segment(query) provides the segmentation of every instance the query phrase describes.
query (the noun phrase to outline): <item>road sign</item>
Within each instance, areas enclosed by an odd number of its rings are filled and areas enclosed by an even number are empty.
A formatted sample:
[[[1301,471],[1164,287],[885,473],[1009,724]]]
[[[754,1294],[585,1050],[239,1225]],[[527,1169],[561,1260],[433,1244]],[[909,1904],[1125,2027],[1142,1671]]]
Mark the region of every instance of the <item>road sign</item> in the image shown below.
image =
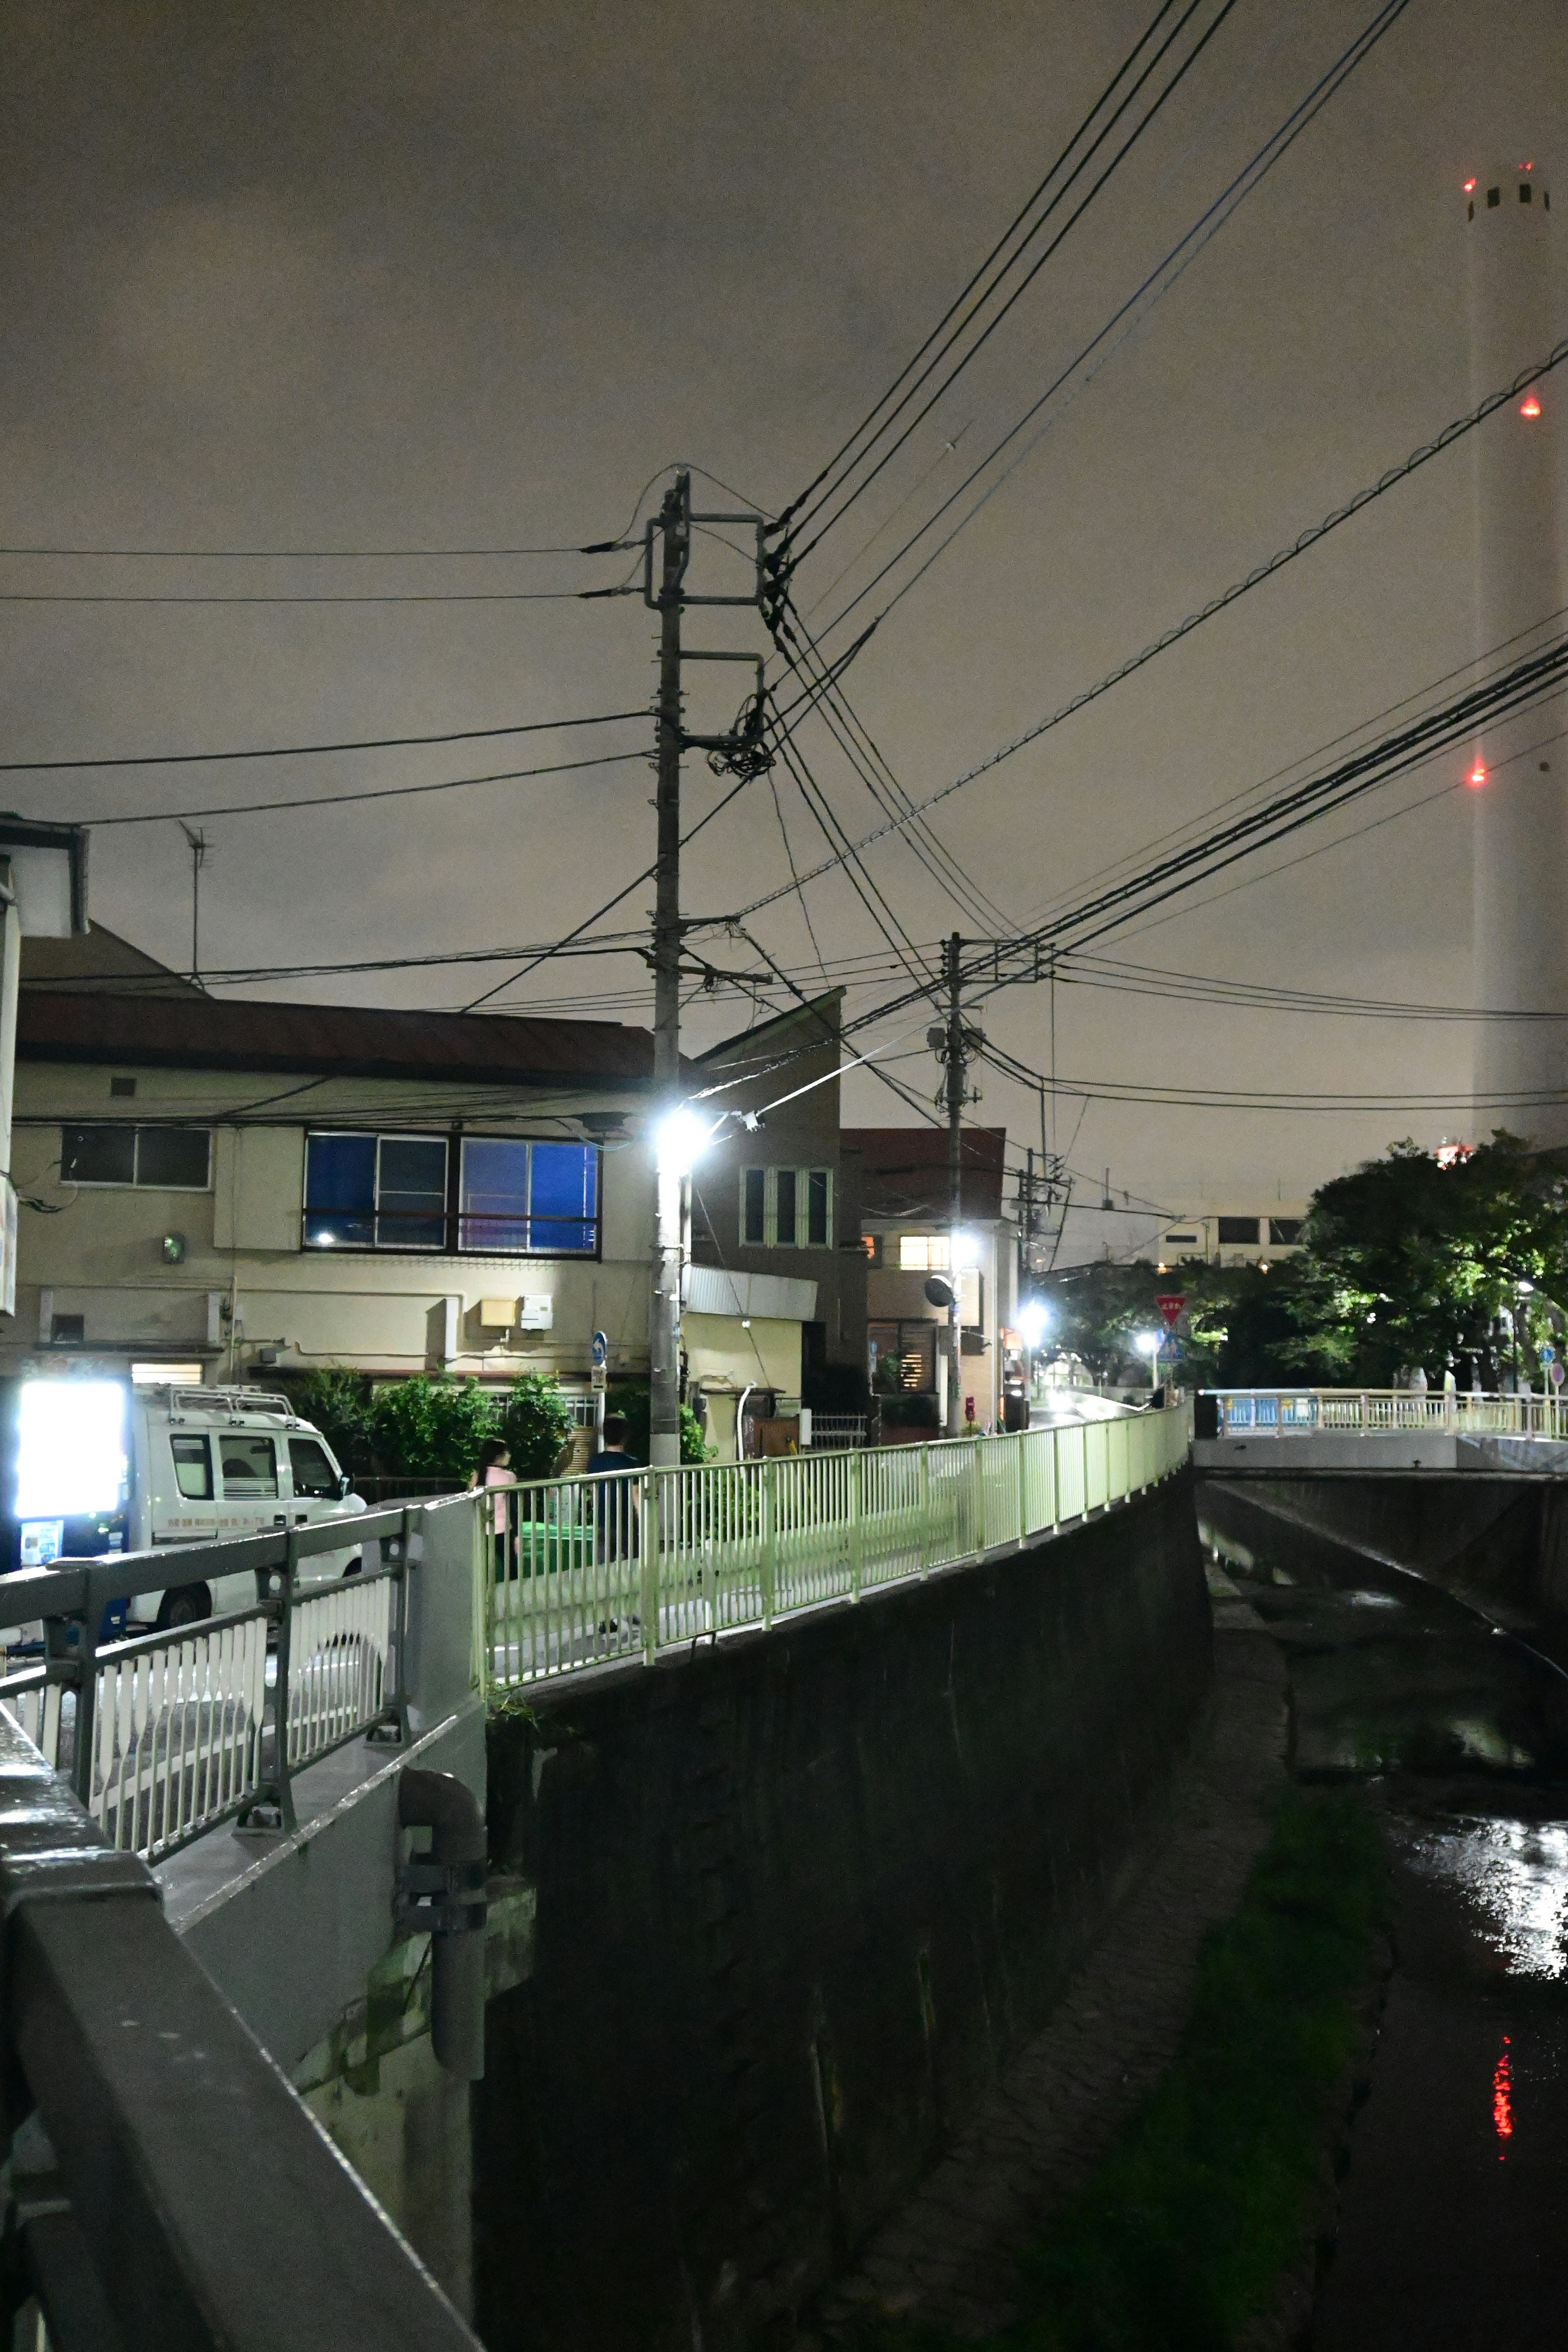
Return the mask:
[[[1154,1302],[1167,1330],[1173,1330],[1186,1304],[1185,1294],[1156,1294]]]
[[[1553,1387],[1561,1387],[1565,1378],[1564,1367],[1562,1362],[1554,1360],[1548,1368],[1548,1375]]]
[[[608,1346],[606,1333],[596,1329],[592,1335],[591,1349],[591,1389],[595,1391],[604,1390],[607,1383],[607,1366]]]
[[[1545,1365],[1550,1366],[1556,1360],[1556,1348],[1552,1342],[1542,1342],[1538,1351],[1541,1361]]]

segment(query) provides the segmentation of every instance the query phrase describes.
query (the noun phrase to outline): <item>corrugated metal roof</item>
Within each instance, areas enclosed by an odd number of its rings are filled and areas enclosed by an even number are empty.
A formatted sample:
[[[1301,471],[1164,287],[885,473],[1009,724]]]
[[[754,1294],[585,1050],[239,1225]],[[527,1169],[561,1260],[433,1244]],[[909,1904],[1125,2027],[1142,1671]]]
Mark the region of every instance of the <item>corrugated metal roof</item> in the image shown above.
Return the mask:
[[[868,1216],[917,1219],[925,1222],[944,1219],[948,1213],[947,1168],[948,1139],[945,1128],[843,1129],[842,1148],[861,1154],[862,1210]],[[961,1135],[963,1205],[964,1215],[988,1221],[1001,1218],[1006,1129],[965,1126]]]
[[[109,1063],[134,1066],[524,1085],[647,1087],[652,1079],[652,1037],[648,1032],[608,1023],[266,1002],[222,1003],[200,994],[155,997],[29,989],[20,997],[17,1058],[35,1062]]]

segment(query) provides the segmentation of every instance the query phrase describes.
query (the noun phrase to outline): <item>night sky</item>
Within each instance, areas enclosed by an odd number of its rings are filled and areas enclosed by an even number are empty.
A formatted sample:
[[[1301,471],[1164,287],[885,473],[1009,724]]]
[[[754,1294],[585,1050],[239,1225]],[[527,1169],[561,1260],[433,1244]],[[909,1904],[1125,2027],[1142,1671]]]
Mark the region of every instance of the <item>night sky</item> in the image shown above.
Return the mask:
[[[658,469],[688,459],[771,511],[802,488],[935,324],[1149,18],[1151,5],[795,5],[79,7],[56,3],[5,15],[0,535],[8,549],[353,550],[574,545],[619,533]],[[1558,0],[1413,0],[1366,64],[1100,371],[1055,408],[1039,444],[880,628],[845,683],[908,791],[932,792],[1269,553],[1467,408],[1461,181],[1517,146],[1550,172],[1568,77],[1568,16]],[[514,601],[321,604],[6,602],[5,759],[279,744],[626,711],[651,694],[654,620],[638,600],[518,601],[517,593],[611,584],[630,559],[117,560],[5,555],[8,596],[511,593]],[[941,835],[1008,922],[1449,672],[1471,655],[1469,464],[1461,447],[1093,708],[943,805]],[[554,938],[649,862],[649,772],[637,762],[329,811],[207,818],[202,960],[226,969],[437,952]],[[1132,290],[1373,13],[1371,0],[1240,0],[1179,91],[996,336],[796,577],[796,602],[817,627]],[[1469,814],[1449,759],[1104,947],[1147,967],[1453,1006],[1469,998]],[[1058,1076],[1151,1087],[1464,1094],[1470,1063],[1466,1025],[1289,1015],[1061,984],[1056,993]],[[1222,1112],[1062,1097],[1055,1138],[1080,1171],[1175,1211],[1222,1196],[1290,1199],[1397,1136],[1466,1132],[1464,1111]],[[637,748],[648,730],[623,726],[418,751],[8,782],[21,810],[88,819],[457,776]],[[176,964],[189,959],[189,855],[169,822],[94,834],[94,914]],[[686,909],[718,916],[789,877],[771,789],[752,784],[689,856]],[[548,964],[498,1002],[647,1018],[644,967],[628,957]],[[503,966],[259,983],[260,993],[455,1006],[501,977]],[[973,929],[897,841],[870,867],[915,940]],[[837,875],[807,892],[828,963],[882,944]],[[984,1025],[1038,1069],[1051,1054],[1047,992],[1023,989],[986,1008]],[[835,810],[858,835],[879,812],[820,730],[801,740]],[[758,937],[808,987],[816,956],[793,898],[758,918]],[[992,1074],[977,1115],[1038,1142],[1036,1097]],[[847,1085],[846,1117],[890,1124],[915,1114],[863,1075]],[[689,644],[762,646],[744,613],[690,616]],[[798,865],[816,864],[822,839],[792,782],[778,795]],[[892,1069],[928,1099],[938,1076],[910,1014]],[[694,1006],[693,1042],[745,1025],[748,999]],[[741,673],[713,671],[693,697],[698,719],[726,719]],[[1075,1232],[1073,1255],[1150,1230],[1093,1216]],[[699,816],[724,789],[692,759],[686,803]],[[742,969],[750,950],[718,936],[715,961]]]

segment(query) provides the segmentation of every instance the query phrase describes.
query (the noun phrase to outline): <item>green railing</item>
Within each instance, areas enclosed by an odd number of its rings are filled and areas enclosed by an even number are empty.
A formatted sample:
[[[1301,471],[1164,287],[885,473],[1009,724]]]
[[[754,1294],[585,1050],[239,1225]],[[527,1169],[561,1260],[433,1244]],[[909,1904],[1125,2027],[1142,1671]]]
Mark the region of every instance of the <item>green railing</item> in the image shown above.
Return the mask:
[[[1162,1411],[993,1437],[658,1471],[642,1470],[489,1489],[474,1498],[476,1622],[484,1625],[483,1672],[491,1694],[626,1655],[654,1659],[660,1648],[748,1626],[766,1627],[791,1612],[1014,1549],[1153,1486],[1187,1459],[1190,1408],[1182,1402]]]

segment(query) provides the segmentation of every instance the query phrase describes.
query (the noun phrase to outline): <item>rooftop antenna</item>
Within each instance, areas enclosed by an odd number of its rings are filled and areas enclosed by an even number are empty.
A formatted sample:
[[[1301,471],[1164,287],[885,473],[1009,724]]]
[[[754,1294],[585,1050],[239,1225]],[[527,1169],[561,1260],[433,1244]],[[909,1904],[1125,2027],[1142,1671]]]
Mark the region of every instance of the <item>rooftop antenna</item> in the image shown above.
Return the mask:
[[[199,894],[200,874],[205,860],[208,845],[205,833],[180,820],[180,826],[191,851],[193,887],[191,977],[194,985],[200,987],[199,933]]]

